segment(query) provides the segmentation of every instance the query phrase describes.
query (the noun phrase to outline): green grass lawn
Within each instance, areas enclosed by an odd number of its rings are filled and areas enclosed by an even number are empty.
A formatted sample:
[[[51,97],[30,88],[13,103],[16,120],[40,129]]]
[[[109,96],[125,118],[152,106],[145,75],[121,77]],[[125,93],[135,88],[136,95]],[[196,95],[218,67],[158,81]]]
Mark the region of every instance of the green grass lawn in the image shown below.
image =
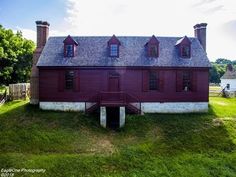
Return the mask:
[[[7,103],[0,108],[0,169],[5,168],[17,168],[46,169],[46,173],[31,174],[33,173],[15,173],[15,176],[62,177],[89,176],[146,176],[150,177],[154,176],[183,177],[203,177],[207,176],[222,177],[236,177],[236,99],[232,98],[228,99],[216,97],[210,99],[210,108],[209,113],[203,114],[146,114],[145,116],[133,115],[127,115],[125,128],[116,131],[100,128],[97,116],[88,116],[82,113],[66,112],[41,111],[37,108],[29,105],[27,101],[16,101]]]

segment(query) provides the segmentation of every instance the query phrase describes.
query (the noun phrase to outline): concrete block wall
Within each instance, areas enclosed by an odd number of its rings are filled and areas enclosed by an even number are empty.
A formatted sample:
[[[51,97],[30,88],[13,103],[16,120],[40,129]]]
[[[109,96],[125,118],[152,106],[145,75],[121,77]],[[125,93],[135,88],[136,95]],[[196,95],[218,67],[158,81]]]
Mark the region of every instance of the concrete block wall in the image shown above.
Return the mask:
[[[143,102],[145,103],[141,103],[141,111],[144,113],[186,113],[203,112],[207,112],[208,110],[208,102],[167,102],[163,103],[157,102]]]
[[[47,110],[51,110],[68,111],[85,111],[85,102],[40,102],[39,105],[40,109]]]

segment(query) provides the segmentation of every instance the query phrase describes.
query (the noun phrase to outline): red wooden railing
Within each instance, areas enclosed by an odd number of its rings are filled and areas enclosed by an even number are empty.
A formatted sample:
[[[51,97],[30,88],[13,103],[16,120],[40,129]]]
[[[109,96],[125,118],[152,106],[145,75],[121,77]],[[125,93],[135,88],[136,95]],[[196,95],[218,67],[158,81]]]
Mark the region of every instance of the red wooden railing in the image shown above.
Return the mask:
[[[99,97],[99,93],[98,93],[94,95],[88,99],[85,103],[85,111],[87,112],[91,112],[98,107],[100,102]]]
[[[123,105],[121,104],[125,105],[126,103],[126,94],[123,92],[100,92],[100,104],[104,105],[109,104],[116,104]]]
[[[134,96],[131,95],[124,92],[100,92],[91,97],[85,104],[86,113],[94,110],[95,109],[99,106],[125,106],[132,111],[137,113],[141,113],[141,104],[139,100]]]

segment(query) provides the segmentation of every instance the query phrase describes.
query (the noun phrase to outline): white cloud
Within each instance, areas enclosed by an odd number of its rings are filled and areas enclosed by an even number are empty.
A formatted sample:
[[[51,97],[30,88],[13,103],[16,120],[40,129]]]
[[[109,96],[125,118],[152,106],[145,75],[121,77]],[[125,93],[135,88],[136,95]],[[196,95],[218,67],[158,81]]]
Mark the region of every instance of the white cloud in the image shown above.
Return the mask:
[[[29,29],[20,27],[15,27],[17,28],[12,31],[15,33],[18,31],[21,31],[24,38],[34,41],[36,44],[37,33],[36,35],[36,30]],[[61,31],[50,29],[49,34],[51,36],[66,36],[64,35],[68,34],[63,31]]]
[[[15,27],[17,28],[12,31],[15,33],[18,31],[21,31],[24,38],[29,39],[35,42],[36,42],[36,31],[29,29],[22,28],[20,27]]]
[[[167,0],[147,0],[143,1],[131,0],[101,0],[97,1],[89,0],[67,0],[67,16],[65,19],[67,29],[66,32],[75,35],[110,35],[114,34],[119,35],[150,35],[154,34],[162,36],[182,36],[184,35],[193,36],[193,30],[192,26],[197,23],[206,22],[208,23],[207,36],[207,52],[210,59],[213,60],[219,57],[223,57],[232,59],[236,59],[236,42],[229,39],[229,33],[225,30],[221,30],[227,22],[231,21],[236,19],[236,4],[235,0],[181,0],[177,1]],[[227,50],[225,50],[225,46],[227,46]]]
[[[206,22],[208,23],[207,36],[207,52],[210,59],[214,60],[219,57],[223,57],[231,59],[236,59],[236,41],[232,39],[231,35],[235,35],[236,32],[226,29],[227,23],[236,19],[236,0],[181,0],[177,1],[169,0],[110,0],[101,0],[97,1],[93,0],[66,0],[66,10],[67,14],[60,28],[56,30],[51,23],[50,30],[50,36],[73,35],[110,35],[114,34],[119,35],[146,35],[150,36],[154,34],[158,36],[193,36],[193,26],[197,23]],[[24,36],[35,41],[36,37],[35,31],[23,28],[19,28],[23,33]]]

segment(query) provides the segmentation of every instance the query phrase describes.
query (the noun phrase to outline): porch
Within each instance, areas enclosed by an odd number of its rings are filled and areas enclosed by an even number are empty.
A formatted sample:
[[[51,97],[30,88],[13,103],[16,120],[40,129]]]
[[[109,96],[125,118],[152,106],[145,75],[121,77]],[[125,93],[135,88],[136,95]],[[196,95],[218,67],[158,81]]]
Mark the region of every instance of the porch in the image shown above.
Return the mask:
[[[106,127],[108,126],[111,119],[115,119],[114,116],[115,118],[118,114],[119,119],[117,122],[119,123],[118,127],[123,127],[125,123],[125,116],[126,112],[129,112],[137,114],[141,114],[141,104],[139,100],[136,97],[124,92],[101,92],[92,96],[89,100],[85,102],[85,112],[88,113],[94,112],[94,111],[99,109],[100,111],[100,122],[101,126]],[[115,113],[109,115],[110,109],[114,110],[113,112],[117,112],[115,116]],[[119,111],[114,111],[117,110],[119,110]],[[112,121],[111,124],[113,124]]]

